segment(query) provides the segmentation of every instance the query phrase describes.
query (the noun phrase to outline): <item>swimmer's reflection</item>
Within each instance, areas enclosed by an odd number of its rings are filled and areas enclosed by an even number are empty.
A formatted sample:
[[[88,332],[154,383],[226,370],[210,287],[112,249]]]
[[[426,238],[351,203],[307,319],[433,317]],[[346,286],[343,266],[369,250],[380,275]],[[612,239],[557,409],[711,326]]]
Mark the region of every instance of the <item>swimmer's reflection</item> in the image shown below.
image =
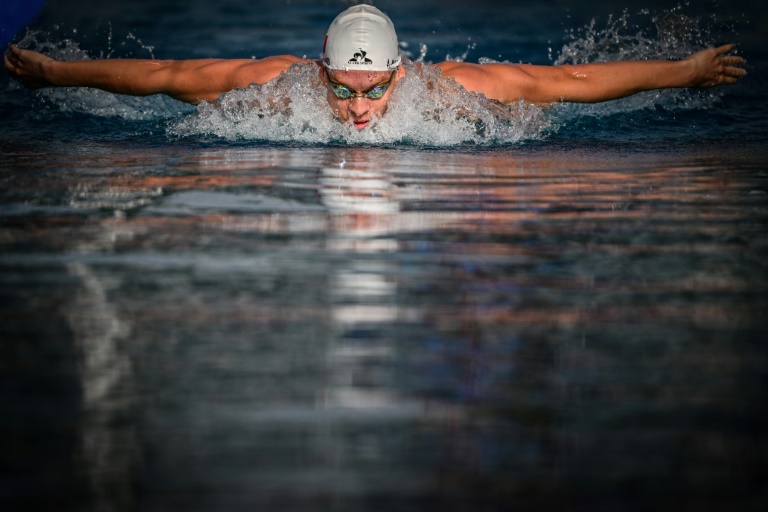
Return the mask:
[[[339,333],[329,343],[328,354],[331,383],[323,398],[325,407],[353,408],[360,411],[385,411],[397,415],[418,413],[418,408],[404,400],[387,384],[391,376],[376,369],[386,367],[396,356],[390,327],[397,319],[399,312],[394,300],[397,292],[392,261],[380,256],[397,251],[397,245],[390,235],[394,220],[400,208],[396,190],[388,173],[391,160],[386,153],[368,148],[349,148],[332,153],[322,168],[318,181],[318,189],[322,203],[328,209],[329,227],[327,246],[331,251],[345,255],[329,279],[332,298],[330,316]],[[359,334],[364,332],[369,335],[363,344]],[[369,254],[378,255],[371,260],[364,257]]]
[[[397,221],[396,213],[401,209],[397,190],[392,181],[391,160],[385,152],[372,151],[368,148],[351,148],[333,154],[330,164],[322,167],[318,185],[321,200],[330,213],[330,227],[335,236],[334,243],[340,243],[339,234],[344,233],[356,239],[358,244],[362,242],[362,238],[383,235],[391,231]],[[372,239],[367,242],[368,248],[373,245],[386,246],[381,239],[377,242]],[[395,246],[389,246],[389,250],[394,250]]]

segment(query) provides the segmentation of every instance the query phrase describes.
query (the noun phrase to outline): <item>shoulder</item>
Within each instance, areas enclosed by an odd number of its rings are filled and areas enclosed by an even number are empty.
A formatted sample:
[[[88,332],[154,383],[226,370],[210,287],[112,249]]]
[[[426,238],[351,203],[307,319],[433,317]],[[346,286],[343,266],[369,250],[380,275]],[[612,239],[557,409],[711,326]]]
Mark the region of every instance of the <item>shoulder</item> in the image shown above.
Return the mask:
[[[231,70],[235,76],[237,81],[246,85],[253,83],[263,84],[272,80],[287,70],[296,63],[312,63],[312,60],[297,57],[289,55],[280,55],[278,56],[272,56],[261,59],[249,59],[229,61],[231,66]]]
[[[528,70],[529,66],[503,63],[480,64],[461,62],[442,62],[434,65],[446,76],[455,80],[469,91],[478,92],[498,101],[505,103],[514,102],[523,97],[527,97],[529,90],[533,85],[534,78]]]
[[[445,76],[453,77],[458,81],[486,80],[494,77],[498,78],[508,76],[513,77],[526,75],[525,66],[516,64],[502,63],[496,63],[482,64],[462,62],[443,62],[435,64]]]

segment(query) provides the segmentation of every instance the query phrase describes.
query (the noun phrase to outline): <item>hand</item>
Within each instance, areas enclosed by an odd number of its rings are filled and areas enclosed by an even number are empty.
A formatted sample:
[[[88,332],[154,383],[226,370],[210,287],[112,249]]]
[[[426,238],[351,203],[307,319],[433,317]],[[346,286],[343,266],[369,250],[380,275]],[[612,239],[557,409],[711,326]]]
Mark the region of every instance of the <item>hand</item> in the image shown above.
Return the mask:
[[[11,45],[4,55],[4,65],[11,75],[24,85],[32,89],[37,89],[54,85],[50,81],[45,78],[45,67],[54,60],[35,51],[19,49],[16,45]]]
[[[727,55],[734,47],[733,43],[716,48],[705,49],[690,56],[685,60],[690,62],[694,68],[694,75],[691,85],[693,87],[711,87],[724,84],[731,84],[736,82],[748,73],[741,66],[745,61],[741,56]]]

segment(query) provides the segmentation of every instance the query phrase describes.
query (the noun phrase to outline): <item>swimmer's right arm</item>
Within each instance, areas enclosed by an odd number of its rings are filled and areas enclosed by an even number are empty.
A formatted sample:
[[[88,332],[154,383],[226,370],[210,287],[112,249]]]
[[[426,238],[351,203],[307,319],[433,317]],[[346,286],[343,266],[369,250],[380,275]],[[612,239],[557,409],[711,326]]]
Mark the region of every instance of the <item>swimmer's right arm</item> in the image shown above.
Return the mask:
[[[19,81],[26,86],[34,89],[46,87],[92,87],[115,93],[142,96],[156,94],[165,94],[181,101],[195,104],[204,101],[213,101],[224,93],[237,88],[244,88],[253,83],[263,84],[275,78],[293,64],[305,60],[290,56],[276,56],[259,60],[243,59],[225,60],[221,59],[173,60],[113,59],[72,61],[58,61],[36,52],[11,45],[4,58],[5,68]]]

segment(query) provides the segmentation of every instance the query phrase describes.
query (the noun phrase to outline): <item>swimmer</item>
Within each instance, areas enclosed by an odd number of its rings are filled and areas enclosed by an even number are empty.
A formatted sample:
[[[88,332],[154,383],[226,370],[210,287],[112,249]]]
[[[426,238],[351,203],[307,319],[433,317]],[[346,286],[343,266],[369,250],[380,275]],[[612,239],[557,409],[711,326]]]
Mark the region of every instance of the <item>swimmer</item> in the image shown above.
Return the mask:
[[[371,5],[355,5],[338,15],[326,32],[321,60],[305,59],[287,55],[267,57],[262,59],[207,59],[185,60],[113,59],[79,61],[58,61],[38,53],[11,45],[4,57],[5,67],[19,82],[32,89],[47,87],[92,87],[115,93],[141,96],[163,94],[188,103],[210,102],[229,91],[271,81],[297,63],[316,63],[319,81],[326,87],[328,103],[334,115],[342,121],[363,130],[376,117],[384,115],[390,97],[405,74],[395,29],[389,17]],[[505,104],[524,102],[544,105],[559,102],[593,103],[617,99],[643,91],[667,88],[708,87],[734,83],[746,75],[741,57],[730,54],[733,44],[699,51],[680,61],[652,60],[552,66],[501,63],[477,64],[462,62],[444,62],[433,64],[447,77],[452,78],[464,88]]]

